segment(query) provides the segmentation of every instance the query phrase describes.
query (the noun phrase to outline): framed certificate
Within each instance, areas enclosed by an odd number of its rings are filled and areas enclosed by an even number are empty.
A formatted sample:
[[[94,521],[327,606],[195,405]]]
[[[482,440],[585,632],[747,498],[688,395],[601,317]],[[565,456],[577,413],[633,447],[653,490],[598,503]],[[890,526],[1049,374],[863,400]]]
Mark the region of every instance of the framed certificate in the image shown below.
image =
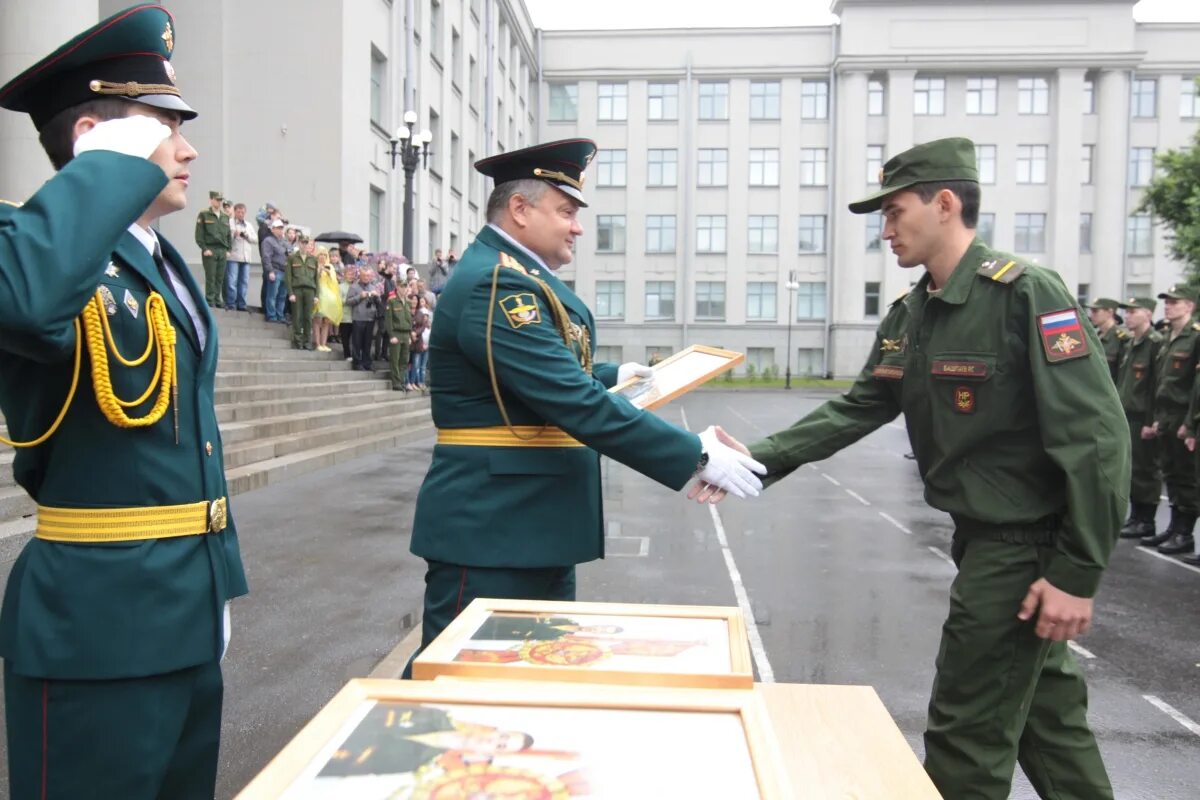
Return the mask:
[[[511,797],[575,800],[579,798],[618,798],[644,800],[673,797],[725,797],[743,800],[785,800],[793,797],[762,696],[753,690],[705,690],[450,680],[437,682],[351,680],[239,795],[237,799],[356,800],[435,800],[471,797]]]
[[[622,395],[638,407],[647,410],[655,409],[736,366],[745,359],[744,354],[701,345],[693,345],[665,359],[653,367],[654,378],[634,378],[612,387],[609,391]]]
[[[754,684],[744,618],[738,608],[722,607],[538,601],[477,598],[413,661],[413,677],[430,680],[441,676],[706,688],[750,688]]]

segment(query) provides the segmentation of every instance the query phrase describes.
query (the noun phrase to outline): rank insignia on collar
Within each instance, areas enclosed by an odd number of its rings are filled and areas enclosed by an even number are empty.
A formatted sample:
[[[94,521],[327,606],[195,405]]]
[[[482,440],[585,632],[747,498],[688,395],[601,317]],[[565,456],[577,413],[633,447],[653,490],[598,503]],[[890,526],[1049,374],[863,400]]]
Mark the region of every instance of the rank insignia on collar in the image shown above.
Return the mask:
[[[890,352],[902,352],[902,339],[891,339],[883,338],[881,346],[881,352],[887,353]]]
[[[1082,328],[1077,311],[1073,307],[1059,311],[1055,311],[1042,314],[1036,318],[1045,354],[1048,361],[1054,363],[1087,356],[1090,352],[1087,342],[1087,338]]]
[[[126,289],[124,294],[123,301],[126,308],[135,319],[138,318],[140,306],[137,300],[132,294],[129,289]]]
[[[115,264],[114,262],[110,261],[105,271],[105,276],[112,278],[118,278],[120,270]]]
[[[106,314],[111,317],[117,313],[117,303],[109,287],[101,284],[98,290],[105,308]]]
[[[976,404],[975,388],[968,386],[959,386],[954,389],[954,407],[956,412],[964,414],[971,414],[975,412]]]
[[[520,293],[503,298],[498,302],[512,328],[517,328],[533,324],[540,324],[541,320],[536,298],[532,293]]]

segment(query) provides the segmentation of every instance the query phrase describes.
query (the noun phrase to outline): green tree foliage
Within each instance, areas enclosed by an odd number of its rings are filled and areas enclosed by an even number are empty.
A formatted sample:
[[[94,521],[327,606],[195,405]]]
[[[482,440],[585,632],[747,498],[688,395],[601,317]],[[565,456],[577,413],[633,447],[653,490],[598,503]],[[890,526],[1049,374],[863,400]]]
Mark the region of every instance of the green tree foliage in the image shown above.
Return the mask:
[[[1190,146],[1177,150],[1171,150],[1157,157],[1158,171],[1147,187],[1137,211],[1141,213],[1151,213],[1170,230],[1168,241],[1172,257],[1184,264],[1190,285],[1200,286],[1200,130],[1197,130]]]

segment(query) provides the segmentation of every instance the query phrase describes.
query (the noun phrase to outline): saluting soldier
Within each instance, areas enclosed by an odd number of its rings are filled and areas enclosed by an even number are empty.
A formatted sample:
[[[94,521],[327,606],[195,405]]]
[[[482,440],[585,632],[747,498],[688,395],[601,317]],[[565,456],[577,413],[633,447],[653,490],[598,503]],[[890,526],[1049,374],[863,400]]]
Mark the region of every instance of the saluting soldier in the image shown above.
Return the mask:
[[[975,235],[980,199],[974,144],[956,137],[919,145],[891,159],[884,167],[881,191],[849,206],[852,213],[884,212],[883,235],[903,268],[926,267],[914,289],[890,307],[865,366],[849,392],[748,449],[769,468],[767,483],[779,480],[803,464],[827,458],[903,413],[929,504],[950,514],[956,525],[951,551],[958,569],[938,656],[925,739],[927,772],[945,798],[1007,798],[1017,759],[1041,797],[1097,800],[1114,796],[1086,716],[1086,685],[1066,642],[1089,629],[1094,595],[1118,533],[1127,498],[1129,446],[1122,410],[1097,337],[1058,274],[993,249]],[[692,492],[709,500],[711,486]]]
[[[212,396],[219,352],[213,317],[178,251],[150,226],[159,218],[185,208],[190,164],[198,155],[180,132],[181,123],[197,115],[180,96],[170,58],[175,44],[173,18],[157,4],[123,10],[80,34],[0,88],[0,107],[29,114],[57,173],[21,207],[0,206],[0,406],[15,442],[14,477],[38,504],[36,533],[12,566],[0,616],[11,797],[15,800],[70,798],[210,798],[214,796],[223,685],[219,661],[229,636],[228,600],[247,591],[235,529],[228,511],[221,442]]]
[[[717,441],[714,428],[698,436],[639,409],[606,389],[631,376],[652,374],[643,365],[594,363],[595,327],[591,311],[554,273],[572,260],[574,243],[584,233],[576,215],[584,204],[583,173],[597,150],[592,140],[573,139],[534,146],[484,159],[474,166],[496,182],[487,207],[487,221],[456,267],[441,294],[430,344],[433,365],[432,412],[438,431],[432,462],[417,499],[411,551],[427,561],[422,643],[423,648],[475,597],[575,600],[575,565],[604,556],[599,463],[602,453],[678,491],[698,472],[741,495],[758,493],[755,462]]]
[[[1121,304],[1111,298],[1098,298],[1091,305],[1087,306],[1089,319],[1095,328],[1100,340],[1114,383],[1117,379],[1121,352],[1129,338],[1128,332],[1121,328],[1123,321],[1118,312]]]
[[[1158,450],[1154,426],[1158,352],[1164,337],[1152,328],[1152,318],[1156,305],[1156,299],[1132,297],[1122,304],[1130,337],[1122,353],[1118,378],[1118,392],[1129,426],[1131,446],[1130,514],[1120,533],[1121,538],[1153,537],[1156,533],[1155,516],[1161,494],[1162,479],[1158,464]]]
[[[199,212],[196,223],[195,234],[195,241],[201,252],[205,278],[205,293],[208,306],[216,308],[223,308],[223,297],[227,255],[232,245],[230,218],[223,210],[223,197],[220,191],[209,191],[210,207]]]
[[[1184,441],[1188,433],[1188,413],[1200,351],[1197,327],[1191,322],[1196,303],[1192,290],[1177,284],[1157,296],[1164,301],[1164,317],[1168,325],[1167,333],[1160,347],[1157,364],[1157,383],[1154,401],[1155,421],[1153,430],[1158,442],[1159,461],[1171,508],[1170,523],[1162,533],[1144,537],[1139,541],[1143,546],[1154,547],[1164,554],[1191,553],[1193,545],[1193,528],[1197,518],[1197,491],[1193,458]]]
[[[312,342],[312,320],[317,289],[318,265],[315,253],[315,244],[309,237],[302,237],[298,249],[288,256],[285,274],[289,294],[288,299],[292,305],[292,349],[313,350],[314,346]]]
[[[407,389],[406,374],[409,359],[413,319],[412,302],[404,288],[398,288],[389,293],[385,313],[385,328],[389,338],[389,359],[391,386],[394,391],[401,391]]]

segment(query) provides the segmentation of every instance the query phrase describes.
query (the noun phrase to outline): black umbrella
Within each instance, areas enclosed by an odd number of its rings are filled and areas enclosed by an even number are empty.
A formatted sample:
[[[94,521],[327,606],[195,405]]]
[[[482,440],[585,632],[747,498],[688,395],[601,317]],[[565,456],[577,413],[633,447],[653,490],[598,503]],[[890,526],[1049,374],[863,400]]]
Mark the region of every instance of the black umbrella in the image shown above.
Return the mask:
[[[315,237],[315,241],[332,242],[343,244],[348,243],[362,243],[363,241],[361,237],[355,234],[341,231],[331,231],[319,235]]]

